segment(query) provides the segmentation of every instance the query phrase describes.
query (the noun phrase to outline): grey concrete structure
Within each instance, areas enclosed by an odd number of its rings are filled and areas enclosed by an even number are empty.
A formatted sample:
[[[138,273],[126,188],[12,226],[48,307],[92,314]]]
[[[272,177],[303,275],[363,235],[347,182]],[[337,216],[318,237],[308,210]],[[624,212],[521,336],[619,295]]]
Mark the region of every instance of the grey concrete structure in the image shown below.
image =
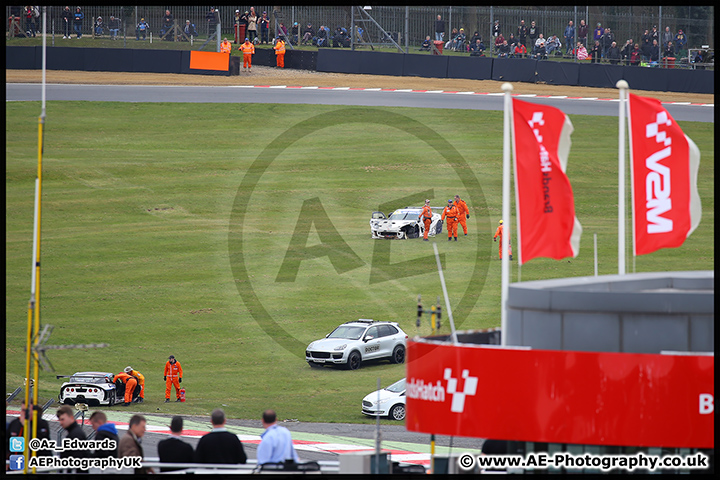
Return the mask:
[[[568,278],[518,283],[509,285],[508,302],[507,345],[528,346],[535,349],[639,353],[659,353],[663,351],[698,352],[714,352],[714,271],[692,271],[688,272],[663,272]]]

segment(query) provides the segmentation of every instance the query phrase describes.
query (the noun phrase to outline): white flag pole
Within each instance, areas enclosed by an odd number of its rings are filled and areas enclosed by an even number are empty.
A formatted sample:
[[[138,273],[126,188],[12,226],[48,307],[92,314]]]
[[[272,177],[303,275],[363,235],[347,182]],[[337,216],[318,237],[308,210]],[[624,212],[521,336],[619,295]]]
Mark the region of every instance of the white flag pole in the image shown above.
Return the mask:
[[[625,80],[620,80],[615,84],[619,91],[619,108],[618,157],[618,274],[623,275],[626,273],[625,259],[625,222],[626,218],[625,207],[625,127],[626,101],[626,92],[629,87]]]
[[[503,253],[501,261],[501,346],[507,346],[507,301],[509,285],[509,262],[508,249],[511,226],[510,215],[510,174],[511,162],[510,158],[511,154],[511,111],[512,100],[511,93],[514,87],[509,83],[503,83],[502,88],[504,95],[504,114],[503,137],[503,169],[502,192],[502,213],[504,222],[501,248]]]

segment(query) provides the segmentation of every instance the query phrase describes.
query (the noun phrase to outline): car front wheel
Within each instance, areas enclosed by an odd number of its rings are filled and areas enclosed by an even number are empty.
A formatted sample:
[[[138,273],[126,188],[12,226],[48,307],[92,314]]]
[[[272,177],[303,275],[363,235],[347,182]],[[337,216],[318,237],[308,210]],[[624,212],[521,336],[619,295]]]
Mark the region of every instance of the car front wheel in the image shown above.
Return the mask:
[[[399,346],[396,346],[392,353],[391,362],[396,364],[400,364],[404,363],[405,357],[405,347],[401,345],[397,345]]]
[[[401,404],[396,404],[398,405],[393,406],[391,410],[390,411],[389,416],[392,420],[401,421],[405,419],[405,415],[406,411],[405,409],[405,405]]]
[[[361,363],[361,357],[359,352],[355,351],[354,351],[349,355],[347,363],[347,368],[350,370],[354,370],[358,369]]]

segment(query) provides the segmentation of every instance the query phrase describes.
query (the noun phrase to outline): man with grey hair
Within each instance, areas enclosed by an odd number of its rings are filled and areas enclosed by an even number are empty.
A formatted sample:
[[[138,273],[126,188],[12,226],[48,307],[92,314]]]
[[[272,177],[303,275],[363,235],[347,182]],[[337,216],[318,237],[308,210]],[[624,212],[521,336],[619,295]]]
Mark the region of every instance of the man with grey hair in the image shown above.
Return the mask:
[[[245,464],[247,460],[242,444],[237,435],[230,432],[225,428],[225,415],[223,409],[214,409],[211,415],[212,430],[201,438],[197,445],[195,453],[195,463],[228,464]]]

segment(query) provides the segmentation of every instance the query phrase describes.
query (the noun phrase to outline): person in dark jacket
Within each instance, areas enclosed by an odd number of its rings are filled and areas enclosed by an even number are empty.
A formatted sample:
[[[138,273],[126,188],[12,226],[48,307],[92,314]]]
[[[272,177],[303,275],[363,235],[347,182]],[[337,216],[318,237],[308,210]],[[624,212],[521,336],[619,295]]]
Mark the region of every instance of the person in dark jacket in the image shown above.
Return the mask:
[[[82,36],[82,25],[84,17],[84,13],[82,12],[80,7],[77,7],[75,13],[73,17],[73,26],[74,30],[77,35],[77,39],[80,39]]]
[[[81,426],[76,422],[72,408],[67,405],[63,405],[58,409],[56,414],[60,425],[66,432],[65,438],[70,439],[86,440],[87,438]],[[65,450],[60,453],[60,458],[68,458],[72,457],[77,458],[88,458],[88,450]],[[88,470],[72,469],[66,469],[65,473],[88,473]]]
[[[591,63],[600,63],[601,53],[601,48],[599,40],[596,40],[595,43],[589,52],[588,52],[591,59]]]
[[[651,40],[651,36],[647,28],[642,35],[641,49],[644,60],[648,60],[650,56],[650,50],[652,45]]]
[[[528,29],[528,37],[530,41],[530,46],[534,47],[541,32],[535,21],[531,21],[531,25]]]
[[[206,15],[206,20],[208,27],[208,37],[216,33],[216,25],[220,22],[219,14],[214,7],[210,7],[210,9]]]
[[[116,40],[121,26],[120,19],[115,17],[111,14],[110,19],[108,25],[111,40]]]
[[[19,417],[14,419],[7,425],[6,436],[7,440],[6,445],[6,460],[10,455],[16,453],[10,451],[10,442],[11,437],[24,437],[25,427],[29,428],[29,437],[32,437],[32,420],[29,422],[26,421],[26,415],[34,409],[32,403],[30,409],[26,409],[24,399],[21,405],[21,409]],[[50,439],[50,428],[48,422],[42,418],[42,411],[40,407],[34,406],[34,408],[37,412],[37,428],[35,438],[44,439]],[[37,452],[37,456],[52,456],[52,452],[48,450],[41,450]]]
[[[583,45],[587,47],[588,26],[585,21],[586,20],[582,19],[579,26],[577,31],[578,41],[580,41]]]
[[[170,10],[166,10],[164,15],[162,19],[162,24],[160,32],[161,37],[166,40],[173,40],[172,36],[164,36],[171,30],[174,25],[174,17],[171,13]]]
[[[669,58],[667,57],[674,58],[675,56],[675,49],[672,41],[668,41],[663,51],[663,58]]]
[[[650,60],[651,62],[655,62],[659,61],[660,57],[660,48],[658,42],[655,40],[653,40],[652,43],[650,50]]]
[[[266,44],[270,44],[269,31],[270,33],[270,20],[268,16],[267,11],[263,11],[260,17],[258,17],[257,22],[260,32],[260,43]]]
[[[96,458],[118,457],[118,452],[119,436],[115,424],[107,422],[107,418],[104,412],[100,411],[94,411],[89,419],[91,426],[96,433],[93,440],[101,441],[107,439],[115,441],[115,448],[111,450],[97,450],[91,455]]]
[[[74,16],[70,10],[69,6],[65,6],[62,15],[62,19],[63,39],[69,39],[71,36],[71,24],[73,20]]]
[[[310,23],[308,23],[303,32],[303,38],[301,43],[304,45],[308,43],[308,42],[312,42],[313,37],[315,36],[315,32],[314,29]]]
[[[517,33],[516,37],[518,42],[526,46],[527,48],[526,41],[528,32],[528,28],[525,24],[524,20],[521,20],[520,24],[517,29]]]
[[[675,38],[675,50],[679,56],[684,56],[685,51],[685,47],[687,43],[687,39],[681,28]]]
[[[474,43],[470,45],[470,56],[484,56],[484,52],[485,48],[480,38],[477,38]]]
[[[607,59],[608,55],[608,52],[612,44],[615,40],[615,36],[609,27],[606,27],[604,32],[601,37],[602,57]]]
[[[237,435],[230,433],[225,427],[225,417],[223,409],[215,409],[211,415],[211,421],[213,428],[210,432],[202,437],[198,442],[195,453],[195,463],[243,464],[247,463],[247,457],[244,451],[242,444]]]
[[[445,32],[445,21],[443,20],[442,19],[441,15],[437,15],[437,18],[435,22],[435,41],[443,41],[444,36]]]
[[[171,436],[159,442],[157,446],[159,461],[165,463],[190,463],[193,461],[194,453],[193,447],[182,440],[181,434],[183,427],[183,418],[180,416],[174,416],[171,421],[170,428]],[[161,467],[160,472],[180,470],[182,468]]]

